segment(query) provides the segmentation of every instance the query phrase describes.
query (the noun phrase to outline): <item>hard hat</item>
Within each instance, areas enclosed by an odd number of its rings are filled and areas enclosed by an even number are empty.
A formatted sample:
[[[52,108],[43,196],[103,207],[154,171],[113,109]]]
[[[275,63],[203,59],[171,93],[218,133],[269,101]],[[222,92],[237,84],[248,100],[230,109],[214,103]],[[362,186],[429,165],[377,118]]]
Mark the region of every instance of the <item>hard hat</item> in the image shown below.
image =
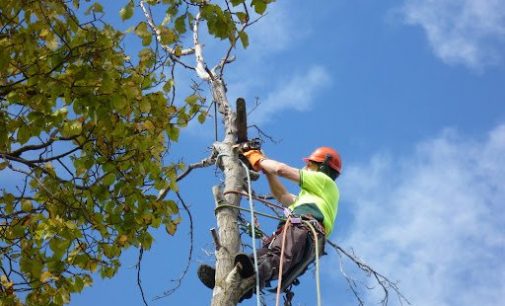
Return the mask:
[[[311,161],[319,163],[323,163],[326,161],[327,165],[331,168],[340,173],[342,168],[342,164],[340,156],[338,152],[333,149],[329,147],[320,147],[313,151],[309,157],[304,158],[305,162]]]

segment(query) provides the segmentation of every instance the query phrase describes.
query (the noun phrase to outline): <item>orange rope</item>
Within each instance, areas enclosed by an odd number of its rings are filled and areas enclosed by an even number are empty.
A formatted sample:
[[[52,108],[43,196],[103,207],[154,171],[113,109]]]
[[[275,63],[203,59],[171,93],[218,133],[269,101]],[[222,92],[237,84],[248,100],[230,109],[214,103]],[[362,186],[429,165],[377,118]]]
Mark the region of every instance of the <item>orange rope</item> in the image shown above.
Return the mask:
[[[281,248],[280,261],[279,271],[278,276],[278,280],[276,298],[276,306],[279,306],[280,298],[280,292],[282,285],[283,259],[284,251],[285,247],[286,235],[287,230],[291,223],[290,221],[291,217],[288,217],[284,226],[283,233]]]

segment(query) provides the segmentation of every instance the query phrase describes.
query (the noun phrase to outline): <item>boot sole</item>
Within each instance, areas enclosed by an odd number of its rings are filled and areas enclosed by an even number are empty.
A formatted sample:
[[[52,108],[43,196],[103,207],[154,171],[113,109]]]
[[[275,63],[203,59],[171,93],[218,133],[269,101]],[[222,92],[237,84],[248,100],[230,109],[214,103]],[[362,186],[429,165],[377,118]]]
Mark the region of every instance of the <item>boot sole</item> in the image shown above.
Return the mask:
[[[238,271],[240,275],[242,278],[246,278],[250,277],[255,274],[253,263],[248,255],[241,253],[240,253],[235,256],[235,265],[238,265]]]
[[[215,285],[215,268],[212,267],[208,265],[202,264],[204,265],[200,265],[197,271],[197,273],[198,277],[203,284],[210,289],[214,289]]]

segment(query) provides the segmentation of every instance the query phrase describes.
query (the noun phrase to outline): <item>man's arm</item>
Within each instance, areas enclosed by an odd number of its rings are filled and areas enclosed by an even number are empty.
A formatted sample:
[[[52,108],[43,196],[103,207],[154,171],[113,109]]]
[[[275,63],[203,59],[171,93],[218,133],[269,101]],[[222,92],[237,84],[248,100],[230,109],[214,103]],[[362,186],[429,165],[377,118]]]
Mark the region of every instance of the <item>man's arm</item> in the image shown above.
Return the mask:
[[[277,200],[285,206],[291,205],[295,200],[296,196],[288,192],[287,190],[277,177],[280,176],[288,179],[298,183],[300,180],[300,176],[299,169],[294,168],[287,165],[274,160],[269,159],[265,159],[258,162],[259,167],[263,170],[267,178],[272,193]]]

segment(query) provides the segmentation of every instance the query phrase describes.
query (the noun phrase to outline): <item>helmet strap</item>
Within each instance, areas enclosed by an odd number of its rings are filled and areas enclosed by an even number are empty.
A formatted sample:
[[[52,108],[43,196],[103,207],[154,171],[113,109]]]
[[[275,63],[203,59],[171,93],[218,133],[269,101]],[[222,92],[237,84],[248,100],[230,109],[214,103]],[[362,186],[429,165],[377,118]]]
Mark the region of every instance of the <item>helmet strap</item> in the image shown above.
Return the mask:
[[[321,163],[318,170],[321,172],[328,174],[329,174],[329,162],[332,158],[330,154],[326,154],[324,161]]]
[[[319,164],[318,171],[323,173],[325,174],[334,180],[339,176],[339,172],[335,170],[329,166],[329,163],[332,158],[333,157],[329,154],[326,154],[325,158],[323,162]]]

